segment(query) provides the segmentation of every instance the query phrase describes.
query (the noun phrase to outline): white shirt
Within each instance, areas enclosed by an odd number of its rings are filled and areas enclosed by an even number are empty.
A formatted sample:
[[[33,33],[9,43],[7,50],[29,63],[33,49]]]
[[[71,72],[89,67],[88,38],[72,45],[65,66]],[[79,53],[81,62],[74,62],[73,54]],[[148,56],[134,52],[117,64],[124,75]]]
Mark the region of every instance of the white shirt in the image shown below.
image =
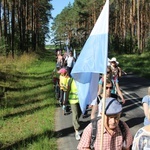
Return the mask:
[[[67,59],[67,67],[73,67],[73,65],[74,57],[69,56]]]

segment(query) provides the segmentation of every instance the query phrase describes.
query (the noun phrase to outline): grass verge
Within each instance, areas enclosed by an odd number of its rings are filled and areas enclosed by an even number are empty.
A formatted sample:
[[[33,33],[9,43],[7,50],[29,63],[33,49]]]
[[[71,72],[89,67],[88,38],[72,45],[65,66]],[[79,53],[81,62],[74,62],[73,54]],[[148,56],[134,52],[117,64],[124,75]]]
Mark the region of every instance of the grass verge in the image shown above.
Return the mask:
[[[144,77],[150,79],[150,52],[146,52],[140,55],[136,54],[120,55],[117,56],[117,60],[119,61],[119,67],[120,65],[122,69],[128,73],[133,73],[139,76]]]
[[[53,86],[51,82],[51,78],[50,74],[54,68],[54,54],[47,50],[47,51],[41,53],[36,55],[35,54],[27,55],[22,56],[22,58],[17,58],[14,60],[8,58],[6,61],[3,57],[3,65],[0,66],[1,74],[0,87],[4,89],[1,90],[0,105],[1,105],[0,110],[0,149],[5,150],[40,150],[47,150],[51,149],[56,150],[57,148],[56,137],[54,125],[55,118],[56,100],[54,99]]]

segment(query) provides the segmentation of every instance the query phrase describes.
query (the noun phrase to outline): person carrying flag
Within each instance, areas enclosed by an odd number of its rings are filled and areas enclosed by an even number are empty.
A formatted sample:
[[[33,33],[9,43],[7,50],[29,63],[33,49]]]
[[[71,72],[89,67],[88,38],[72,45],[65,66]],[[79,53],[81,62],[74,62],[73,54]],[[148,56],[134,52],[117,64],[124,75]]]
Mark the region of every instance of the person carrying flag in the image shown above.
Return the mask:
[[[104,123],[103,125],[101,119],[97,121],[97,132],[95,141],[93,146],[95,150],[99,150],[101,145],[100,146],[101,136],[99,135],[103,134],[101,132],[101,127],[102,125],[104,126],[103,139],[103,146],[102,144],[103,149],[101,150],[130,150],[130,148],[132,144],[133,138],[128,126],[125,122],[121,121],[125,129],[125,138],[123,138],[123,133],[122,135],[121,129],[119,125],[121,112],[122,112],[122,106],[118,101],[117,99],[113,98],[106,98],[105,112],[104,111],[105,118]],[[78,150],[84,150],[82,149],[89,150],[90,150],[90,146],[92,131],[92,123],[90,123],[84,130],[81,138],[79,143],[77,147]]]

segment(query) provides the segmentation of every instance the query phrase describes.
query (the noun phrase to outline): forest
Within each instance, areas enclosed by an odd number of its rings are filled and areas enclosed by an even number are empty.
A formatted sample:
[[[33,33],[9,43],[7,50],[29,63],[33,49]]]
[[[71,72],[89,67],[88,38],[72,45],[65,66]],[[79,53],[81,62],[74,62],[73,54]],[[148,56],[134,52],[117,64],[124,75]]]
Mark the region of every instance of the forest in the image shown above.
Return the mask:
[[[17,54],[22,54],[25,52],[34,52],[38,50],[39,49],[44,49],[45,47],[45,40],[49,35],[48,36],[49,30],[49,22],[52,18],[51,14],[52,6],[50,2],[50,0],[0,0],[0,54],[6,56],[10,55],[13,57]]]
[[[150,2],[147,0],[110,0],[109,13],[109,49],[117,53],[121,54],[123,53],[128,54],[132,54],[136,53],[140,54],[150,49],[150,14],[148,13],[150,9]],[[93,28],[96,21],[99,16],[102,9],[105,3],[105,0],[75,0],[73,5],[69,4],[62,11],[54,20],[52,28],[53,32],[53,42],[57,45],[63,46],[63,45],[67,39],[69,42],[69,46],[75,48],[82,48],[90,33]]]
[[[56,17],[57,18],[53,18],[51,13],[54,8],[51,3],[52,0],[0,0],[0,54],[6,56],[10,55],[14,58],[14,54],[22,54],[25,52],[35,52],[44,49],[46,40],[51,40],[54,45],[58,47],[63,49],[66,44],[70,47],[81,50],[90,33],[93,28],[96,21],[100,14],[103,7],[105,3],[105,0],[75,0],[73,4],[69,3]],[[109,17],[109,41],[108,45],[110,50],[120,54],[124,53],[127,54],[132,54],[136,53],[140,54],[150,49],[150,13],[148,13],[150,9],[150,4],[149,0],[110,0]],[[53,26],[48,25],[51,21]]]

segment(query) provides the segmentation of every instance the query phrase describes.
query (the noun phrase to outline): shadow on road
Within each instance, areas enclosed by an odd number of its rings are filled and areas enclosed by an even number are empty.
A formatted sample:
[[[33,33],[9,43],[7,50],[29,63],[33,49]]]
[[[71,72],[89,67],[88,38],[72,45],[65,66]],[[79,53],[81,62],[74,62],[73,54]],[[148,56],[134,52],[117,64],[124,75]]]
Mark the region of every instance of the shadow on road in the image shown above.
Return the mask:
[[[126,121],[127,125],[128,123],[129,128],[133,127],[142,123],[143,123],[144,117],[145,116],[141,117],[132,118]]]

